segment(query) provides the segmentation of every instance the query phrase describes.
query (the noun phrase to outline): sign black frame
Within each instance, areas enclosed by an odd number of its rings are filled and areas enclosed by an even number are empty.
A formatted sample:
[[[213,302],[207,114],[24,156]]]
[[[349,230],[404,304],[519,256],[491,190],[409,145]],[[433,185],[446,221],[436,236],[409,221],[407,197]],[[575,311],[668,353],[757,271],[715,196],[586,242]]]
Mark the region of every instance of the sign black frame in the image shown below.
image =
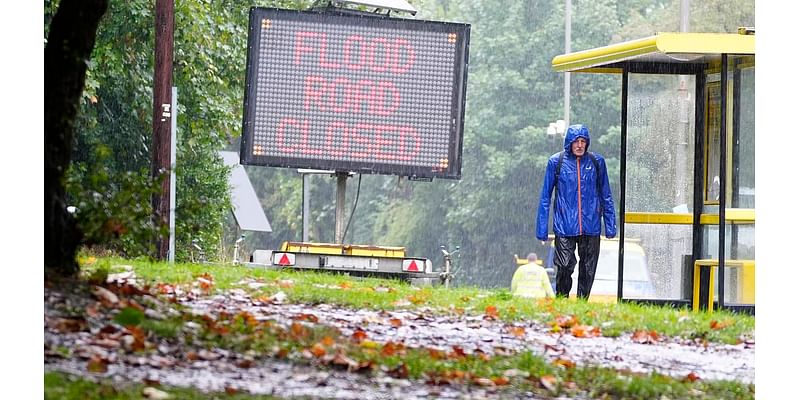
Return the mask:
[[[430,179],[434,178],[461,179],[461,169],[464,117],[466,97],[470,24],[395,18],[377,14],[368,16],[332,11],[303,11],[272,8],[252,7],[250,11],[248,42],[246,82],[244,101],[243,130],[240,153],[240,164],[294,168],[302,168],[373,174],[399,175],[417,179]],[[412,33],[427,32],[454,34],[455,57],[447,62],[453,64],[453,82],[449,90],[442,90],[439,95],[449,94],[449,115],[446,121],[449,125],[447,135],[447,160],[438,165],[410,165],[399,162],[374,160],[360,161],[338,158],[329,154],[320,158],[281,156],[264,154],[254,151],[256,118],[264,115],[257,115],[257,72],[263,56],[260,52],[262,25],[265,21],[289,21],[327,25],[355,27],[379,30],[408,31]],[[405,115],[404,118],[425,118],[418,112],[412,116]],[[274,111],[261,106],[259,112],[268,114]],[[270,71],[279,75],[288,73],[288,71]],[[317,136],[310,139],[321,139],[320,130],[316,131]],[[417,143],[425,143],[418,134]],[[435,90],[435,85],[430,85],[430,90]],[[297,86],[305,85],[298,81]]]

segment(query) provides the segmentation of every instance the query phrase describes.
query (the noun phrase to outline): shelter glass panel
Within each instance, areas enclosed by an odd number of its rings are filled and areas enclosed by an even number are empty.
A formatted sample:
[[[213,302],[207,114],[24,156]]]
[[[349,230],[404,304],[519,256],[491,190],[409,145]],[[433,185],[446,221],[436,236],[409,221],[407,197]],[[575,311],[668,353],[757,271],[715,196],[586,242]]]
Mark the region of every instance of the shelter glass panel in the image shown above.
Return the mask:
[[[755,208],[755,65],[752,57],[735,57],[733,61],[735,68],[734,73],[735,95],[733,157],[732,201],[728,207],[741,208]]]
[[[688,217],[691,211],[693,180],[695,112],[695,76],[657,74],[632,74],[628,75],[626,181],[626,212],[681,214]],[[692,228],[688,219],[686,225],[676,225],[663,223],[625,223],[625,239],[635,241],[643,252],[653,290],[650,295],[634,295],[633,290],[627,291],[623,287],[623,298],[688,299],[685,279],[692,277],[686,270],[691,254]],[[630,280],[636,272],[631,269],[626,259],[623,275],[625,281]]]

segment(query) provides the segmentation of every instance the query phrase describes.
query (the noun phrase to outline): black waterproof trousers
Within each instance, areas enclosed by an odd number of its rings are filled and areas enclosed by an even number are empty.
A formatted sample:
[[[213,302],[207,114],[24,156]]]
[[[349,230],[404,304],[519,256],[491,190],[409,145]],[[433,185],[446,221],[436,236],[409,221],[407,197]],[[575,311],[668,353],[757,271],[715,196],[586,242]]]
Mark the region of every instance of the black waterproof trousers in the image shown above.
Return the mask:
[[[600,236],[593,236],[581,235],[572,237],[555,237],[555,250],[553,262],[557,272],[556,279],[556,295],[567,297],[572,286],[572,275],[576,262],[575,252],[576,244],[578,249],[578,256],[580,259],[578,275],[577,296],[586,299],[588,298],[593,284],[598,260],[600,245]]]

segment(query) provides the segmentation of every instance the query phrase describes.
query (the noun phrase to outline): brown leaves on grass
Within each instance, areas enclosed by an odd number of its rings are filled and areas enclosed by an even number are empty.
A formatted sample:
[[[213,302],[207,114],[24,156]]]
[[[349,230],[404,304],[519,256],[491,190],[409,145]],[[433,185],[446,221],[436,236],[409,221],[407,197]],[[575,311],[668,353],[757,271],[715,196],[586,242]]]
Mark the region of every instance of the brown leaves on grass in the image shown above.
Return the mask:
[[[87,329],[88,327],[87,321],[83,318],[79,317],[72,318],[60,318],[48,319],[47,324],[48,327],[62,333],[66,333],[77,332],[82,331]]]
[[[388,341],[383,346],[381,349],[381,354],[384,356],[405,355],[406,351],[406,347],[402,342],[398,342]]]
[[[92,355],[87,364],[87,370],[91,372],[98,373],[103,373],[107,372],[108,368],[109,360],[105,358],[98,355]]]
[[[493,305],[486,306],[484,319],[489,320],[494,320],[498,318],[498,312],[497,307]]]
[[[352,283],[351,283],[348,281],[342,281],[338,283],[339,288],[346,290],[352,288]]]
[[[660,339],[660,335],[654,330],[649,331],[641,330],[636,330],[631,336],[632,341],[643,344],[652,344],[657,343]]]
[[[564,358],[559,357],[551,363],[555,364],[554,365],[563,367],[567,369],[575,368],[576,364],[574,361]]]
[[[690,372],[684,379],[684,381],[693,382],[698,381],[696,380],[701,380],[701,377],[694,372]]]
[[[92,291],[92,293],[104,306],[109,307],[115,307],[119,302],[119,297],[115,294],[109,290],[103,287],[99,286],[95,286]]]
[[[310,330],[303,325],[297,322],[292,322],[290,329],[290,334],[292,338],[298,340],[306,338],[310,335]]]
[[[508,328],[509,333],[514,336],[517,337],[524,337],[525,335],[525,329],[526,328],[522,327],[513,326]]]
[[[279,286],[278,287],[286,289],[294,287],[294,281],[289,279],[276,279],[275,281],[275,285]]]
[[[292,319],[300,321],[307,321],[312,323],[316,323],[318,322],[318,318],[316,315],[308,313],[302,313],[292,317]]]
[[[570,332],[573,336],[581,338],[589,338],[602,336],[601,328],[588,325],[575,325],[570,328]]]
[[[733,321],[732,320],[728,320],[720,322],[713,319],[710,323],[710,328],[713,330],[720,330],[732,325],[733,325]]]
[[[553,325],[563,329],[567,329],[578,324],[579,322],[577,318],[573,315],[560,315],[556,317]]]
[[[214,280],[212,276],[208,273],[204,273],[196,278],[196,283],[200,288],[206,294],[210,292],[214,285]]]
[[[358,330],[355,330],[351,336],[351,337],[356,343],[360,343],[365,340],[368,336],[366,332],[361,329],[356,329]]]
[[[394,378],[399,379],[407,379],[409,375],[408,368],[405,363],[401,363],[394,368],[388,369],[386,372],[386,374]]]
[[[539,380],[539,382],[542,386],[543,387],[552,392],[556,392],[557,390],[558,381],[556,377],[552,375],[543,375]]]

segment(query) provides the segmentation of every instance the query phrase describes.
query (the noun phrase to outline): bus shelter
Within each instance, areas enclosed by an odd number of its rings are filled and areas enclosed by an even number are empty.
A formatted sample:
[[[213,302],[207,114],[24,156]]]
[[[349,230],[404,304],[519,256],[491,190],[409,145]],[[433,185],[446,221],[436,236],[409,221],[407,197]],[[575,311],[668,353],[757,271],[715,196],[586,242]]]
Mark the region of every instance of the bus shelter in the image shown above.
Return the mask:
[[[619,177],[619,245],[617,300],[671,305],[699,310],[718,308],[755,313],[755,123],[755,30],[742,28],[736,33],[661,33],[645,38],[557,56],[551,62],[557,72],[609,74],[621,76],[621,99]],[[656,290],[646,298],[632,298],[633,288],[626,287],[627,279],[624,242],[633,240],[646,250],[650,278]]]

